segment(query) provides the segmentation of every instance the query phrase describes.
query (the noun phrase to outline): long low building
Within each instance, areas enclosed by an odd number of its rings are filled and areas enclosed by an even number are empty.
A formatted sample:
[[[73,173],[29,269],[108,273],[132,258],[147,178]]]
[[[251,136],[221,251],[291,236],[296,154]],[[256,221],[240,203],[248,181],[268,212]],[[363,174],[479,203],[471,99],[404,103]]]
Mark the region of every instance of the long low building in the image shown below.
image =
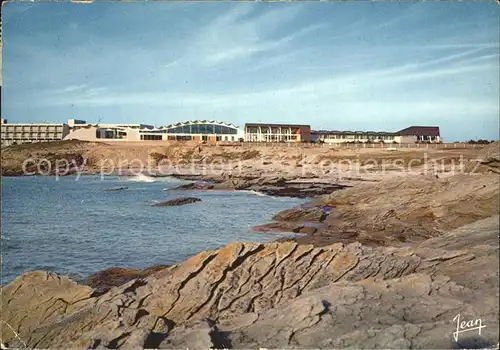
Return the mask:
[[[70,132],[68,124],[64,123],[7,123],[7,120],[1,118],[1,125],[0,129],[1,137],[1,146],[7,146],[15,144],[44,142],[51,141],[63,140]]]
[[[220,141],[231,142],[237,142],[244,139],[244,131],[234,124],[210,120],[196,120],[173,124],[157,128],[150,129],[146,128],[134,130],[129,130],[128,140],[156,140],[179,141],[197,141],[216,142]]]
[[[316,142],[321,142],[333,144],[350,143],[360,142],[361,143],[378,143],[382,142],[387,143],[403,143],[405,144],[421,142],[436,143],[442,142],[439,127],[433,126],[412,126],[396,132],[358,131],[348,131],[326,130],[312,131],[312,140]]]
[[[2,146],[15,144],[75,139],[89,141],[182,141],[215,142],[317,142],[332,144],[351,143],[417,143],[421,142],[434,143],[442,142],[439,127],[435,126],[413,126],[394,132],[318,130],[312,132],[309,125],[297,124],[281,124],[247,123],[243,130],[234,124],[211,120],[196,120],[183,122],[157,127],[146,124],[134,124],[122,123],[116,124],[88,123],[83,120],[70,119],[67,123],[33,123],[16,123],[10,124],[2,118],[1,129],[1,136]]]
[[[276,124],[254,123],[247,123],[244,130],[245,136],[245,141],[250,142],[311,142],[311,130],[310,125],[286,124]]]

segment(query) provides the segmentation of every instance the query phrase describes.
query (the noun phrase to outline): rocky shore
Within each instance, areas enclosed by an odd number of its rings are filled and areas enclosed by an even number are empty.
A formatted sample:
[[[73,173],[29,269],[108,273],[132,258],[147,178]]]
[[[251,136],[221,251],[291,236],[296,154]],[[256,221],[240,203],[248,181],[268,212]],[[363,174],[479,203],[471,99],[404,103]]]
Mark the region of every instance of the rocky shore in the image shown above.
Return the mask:
[[[41,271],[27,272],[2,289],[1,343],[10,347],[51,348],[258,348],[485,348],[497,345],[499,338],[499,218],[500,208],[499,145],[494,144],[471,157],[462,172],[405,173],[368,171],[360,175],[345,171],[342,177],[299,173],[299,167],[279,171],[250,168],[243,173],[228,172],[215,175],[181,173],[175,176],[195,181],[170,191],[239,190],[252,191],[275,196],[285,195],[312,199],[307,204],[275,214],[272,222],[254,228],[261,231],[303,233],[299,237],[279,239],[273,243],[234,243],[217,250],[202,252],[176,265],[152,267],[146,270],[112,268],[90,277],[86,284],[79,284],[67,277]],[[454,340],[457,314],[465,321],[480,320],[486,327],[480,334],[476,331],[463,332]],[[306,166],[318,160],[316,155],[284,160],[299,160]],[[201,148],[197,154],[201,157],[210,156]]]
[[[292,177],[266,177],[262,178],[256,177],[243,177],[233,178],[223,175],[221,176],[204,177],[203,180],[176,187],[170,189],[170,191],[191,190],[240,190],[253,191],[272,196],[279,196],[305,198],[310,198],[324,194],[328,194],[341,189],[348,187],[344,185],[326,183],[325,181],[312,181],[304,182]],[[198,177],[192,177],[173,175],[174,176],[180,178],[193,180]]]
[[[229,348],[283,347],[358,348],[428,348],[487,347],[498,343],[498,216],[494,216],[426,240],[412,247],[370,248],[359,243],[345,244],[340,243],[318,248],[293,242],[262,244],[231,244],[219,250],[203,252],[178,265],[164,268],[144,278],[135,279],[96,297],[92,287],[77,284],[68,278],[41,271],[26,273],[4,288],[2,318],[10,327],[2,327],[2,341],[10,346],[24,346],[42,348]],[[455,330],[454,317],[458,314],[466,320],[480,318],[487,327],[480,336],[471,332],[460,337],[457,345],[451,336]]]

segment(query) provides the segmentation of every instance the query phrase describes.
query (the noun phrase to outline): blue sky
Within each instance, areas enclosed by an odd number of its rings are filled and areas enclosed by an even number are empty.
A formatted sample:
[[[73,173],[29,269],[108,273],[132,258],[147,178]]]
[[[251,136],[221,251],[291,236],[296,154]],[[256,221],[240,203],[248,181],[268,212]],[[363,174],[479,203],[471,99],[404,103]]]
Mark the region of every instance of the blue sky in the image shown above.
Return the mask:
[[[411,125],[440,125],[443,138],[450,141],[478,138],[499,139],[499,6],[492,2],[405,2],[349,2],[266,3],[262,2],[156,2],[74,4],[68,3],[8,3],[3,6],[3,80],[2,117],[12,122],[64,121],[73,118],[96,122],[101,116],[103,122],[140,122],[161,125],[193,119],[214,119],[242,125],[246,122],[278,122],[310,124],[313,129],[398,130]]]

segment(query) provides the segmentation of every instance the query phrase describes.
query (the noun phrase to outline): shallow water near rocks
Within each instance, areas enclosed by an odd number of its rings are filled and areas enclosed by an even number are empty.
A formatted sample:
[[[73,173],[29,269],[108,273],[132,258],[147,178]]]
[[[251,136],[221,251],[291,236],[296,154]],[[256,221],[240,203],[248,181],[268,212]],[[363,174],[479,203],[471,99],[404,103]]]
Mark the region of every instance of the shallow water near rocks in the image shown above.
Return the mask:
[[[143,268],[154,265],[177,263],[203,250],[219,248],[230,242],[266,242],[282,237],[275,234],[251,232],[251,227],[271,221],[272,216],[282,210],[292,208],[305,202],[304,199],[261,196],[246,192],[230,191],[168,191],[168,189],[188,182],[171,178],[157,178],[153,181],[140,181],[126,177],[110,176],[103,179],[97,176],[71,177],[39,177],[3,177],[2,182],[2,285],[6,284],[24,272],[39,269],[70,275],[79,281],[93,273],[113,266]],[[199,197],[201,202],[175,207],[152,207],[153,203],[181,197]],[[105,189],[127,187],[123,190],[106,192]]]

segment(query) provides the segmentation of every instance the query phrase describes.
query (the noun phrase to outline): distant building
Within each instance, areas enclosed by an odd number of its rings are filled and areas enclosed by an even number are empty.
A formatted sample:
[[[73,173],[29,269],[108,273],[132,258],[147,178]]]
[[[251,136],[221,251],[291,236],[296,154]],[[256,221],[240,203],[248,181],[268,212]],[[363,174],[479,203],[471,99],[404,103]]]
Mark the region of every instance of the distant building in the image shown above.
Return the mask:
[[[89,141],[110,140],[139,141],[181,141],[216,142],[220,141],[229,142],[236,142],[244,139],[244,131],[240,129],[235,124],[209,120],[194,120],[158,127],[142,124],[99,124],[93,125],[89,124],[74,126],[66,139],[76,139]]]
[[[70,133],[63,139],[68,140],[97,141],[104,139],[107,140],[127,140],[127,131],[123,128],[105,128],[99,125],[84,124],[86,125],[80,125],[77,127],[70,127]]]
[[[236,142],[244,139],[244,131],[234,124],[210,120],[195,120],[172,124],[156,128],[142,128],[134,130],[128,129],[128,140],[153,140],[176,141],[197,141],[216,142],[220,141],[229,142]]]
[[[83,120],[78,120],[72,119],[67,121],[70,128],[70,132],[65,139],[75,139],[89,141],[98,141],[103,139],[110,140],[127,140],[128,136],[128,130],[132,129],[155,128],[151,125],[138,123],[108,123],[90,124]]]
[[[69,121],[68,119],[68,124],[72,130],[76,130],[85,126],[92,125],[102,128],[154,128],[154,126],[153,125],[138,123],[99,123],[91,124],[93,123],[88,123],[84,120],[82,120],[70,119]]]
[[[435,126],[412,126],[405,129],[401,130],[397,132],[400,136],[413,137],[415,142],[428,142],[433,143],[442,142],[442,139],[440,135],[440,131],[439,127]]]
[[[83,125],[87,124],[87,122],[83,120],[71,119],[69,119],[67,124],[68,124],[70,128],[72,128],[79,125]]]
[[[383,131],[379,132],[373,131],[338,131],[334,130],[330,131],[322,130],[316,131],[312,131],[312,140],[317,142],[317,141],[334,144],[359,142],[366,143],[378,143],[382,142],[387,143],[409,143],[424,142],[437,143],[442,141],[439,132],[439,127],[433,127],[429,126],[425,127],[419,126],[414,126],[395,132],[387,132]]]
[[[30,124],[26,123],[9,124],[6,119],[1,119],[1,145],[7,145],[25,143],[75,139],[87,141],[113,140],[118,141],[187,141],[210,142],[237,142],[243,140],[249,142],[309,142],[314,141],[332,144],[349,143],[415,143],[422,142],[435,143],[442,142],[439,127],[433,126],[412,126],[396,132],[318,130],[312,132],[309,125],[285,124],[247,123],[243,130],[231,123],[209,120],[198,120],[182,122],[158,127],[140,123],[123,123],[111,124],[107,123],[91,124],[84,120],[70,119],[67,123],[55,123],[51,124],[39,123]]]
[[[245,141],[250,142],[311,142],[311,129],[309,125],[285,124],[276,124],[254,123],[247,123],[245,126]]]
[[[312,139],[315,141],[319,141],[327,143],[337,143],[360,142],[387,142],[391,143],[396,141],[396,134],[389,132],[361,131],[340,131],[334,130],[330,131],[322,130],[317,131],[312,131]]]
[[[8,123],[3,118],[0,129],[1,137],[1,145],[6,146],[14,144],[31,143],[53,141],[61,140],[69,134],[69,126],[65,123]]]

